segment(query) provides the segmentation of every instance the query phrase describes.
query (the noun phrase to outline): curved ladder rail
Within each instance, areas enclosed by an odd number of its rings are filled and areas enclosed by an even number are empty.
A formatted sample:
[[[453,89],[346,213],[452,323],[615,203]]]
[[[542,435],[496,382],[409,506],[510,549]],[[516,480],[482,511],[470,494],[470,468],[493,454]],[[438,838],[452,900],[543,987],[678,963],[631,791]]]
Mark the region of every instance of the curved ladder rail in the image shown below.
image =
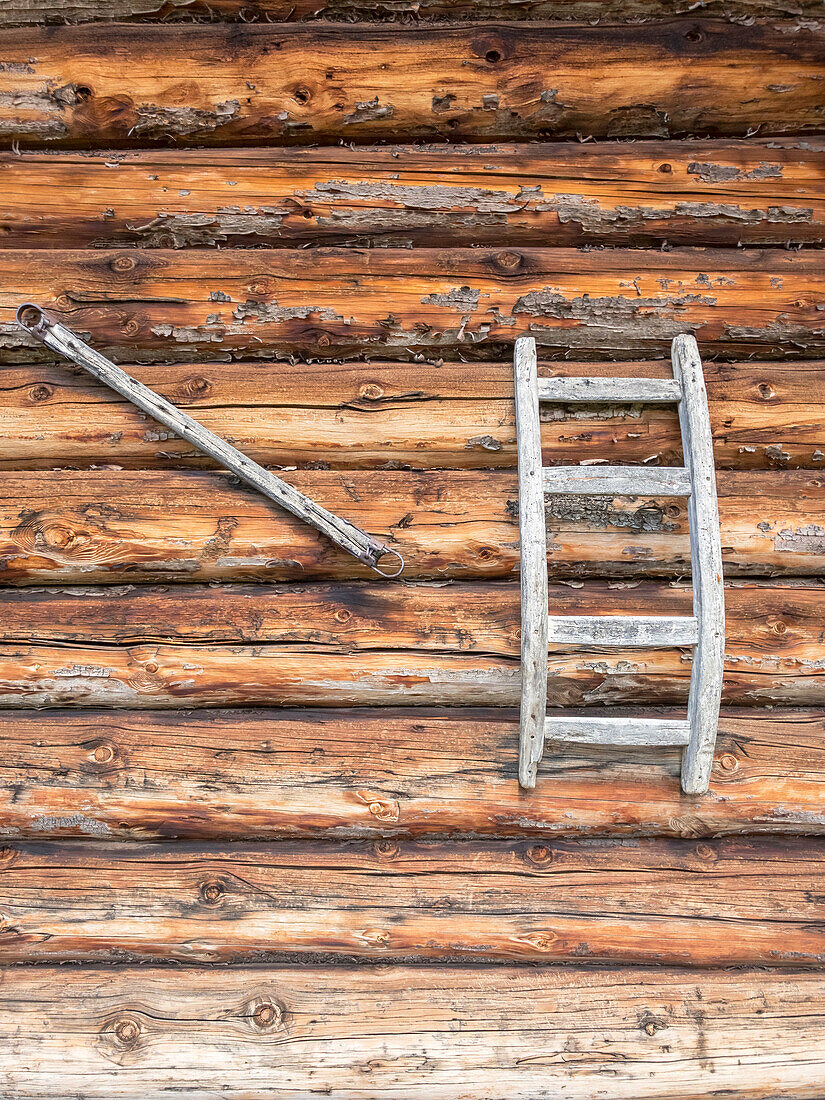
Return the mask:
[[[521,548],[522,685],[520,731],[519,783],[526,788],[535,786],[538,765],[546,741],[623,746],[682,746],[682,790],[693,795],[708,789],[719,715],[724,659],[724,588],[712,437],[701,361],[694,337],[682,334],[672,342],[673,380],[637,379],[537,378],[535,341],[530,337],[516,340],[514,360]],[[685,496],[688,501],[693,587],[693,616],[548,616],[548,597],[544,495],[560,493],[639,496]],[[686,721],[651,718],[591,718],[547,716],[548,637],[557,644],[634,647],[690,646],[694,650]],[[684,453],[684,467],[541,467],[539,402],[543,401],[567,403],[677,403]]]

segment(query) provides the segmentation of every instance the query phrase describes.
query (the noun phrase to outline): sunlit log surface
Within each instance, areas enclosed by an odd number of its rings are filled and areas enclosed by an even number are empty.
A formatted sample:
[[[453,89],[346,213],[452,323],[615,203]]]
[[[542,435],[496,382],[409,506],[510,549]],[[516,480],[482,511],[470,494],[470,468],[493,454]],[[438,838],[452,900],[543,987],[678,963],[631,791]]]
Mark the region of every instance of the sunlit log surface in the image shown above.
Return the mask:
[[[312,468],[377,469],[407,466],[418,469],[514,467],[517,462],[511,362],[372,362],[367,366],[346,362],[299,362],[283,368],[255,361],[129,365],[128,371],[263,464]],[[0,373],[0,468],[13,470],[114,465],[136,469],[207,467],[212,461],[69,363],[5,366]],[[704,363],[717,469],[803,468],[825,471],[825,361],[809,361],[801,371],[797,363],[773,360],[768,362]],[[541,427],[544,464],[577,464],[584,461],[673,466],[682,464],[681,439],[675,407],[634,405],[544,406]],[[669,362],[571,363],[554,361],[538,365],[540,376],[672,377]]]
[[[7,144],[97,146],[151,142],[166,144],[298,144],[414,140],[500,140],[749,135],[794,134],[822,128],[821,64],[822,30],[817,22],[736,24],[693,18],[631,25],[534,24],[526,34],[508,24],[432,25],[423,35],[415,25],[277,24],[100,25],[91,36],[82,26],[30,27],[4,31],[4,65],[0,73],[0,131]],[[598,57],[599,79],[593,79],[593,59]]]
[[[5,247],[67,248],[128,246],[155,248],[371,244],[410,247],[485,245],[660,245],[816,244],[822,242],[825,211],[822,189],[825,154],[822,139],[527,144],[245,149],[0,153],[0,172],[4,193],[0,230]]]

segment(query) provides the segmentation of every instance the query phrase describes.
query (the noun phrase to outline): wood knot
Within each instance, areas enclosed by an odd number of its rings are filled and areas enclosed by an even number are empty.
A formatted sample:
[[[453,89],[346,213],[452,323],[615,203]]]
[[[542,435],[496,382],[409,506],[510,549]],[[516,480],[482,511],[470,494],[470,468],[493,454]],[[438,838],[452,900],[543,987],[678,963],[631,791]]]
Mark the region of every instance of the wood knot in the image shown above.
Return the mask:
[[[757,391],[760,397],[764,400],[771,400],[775,395],[775,391],[772,385],[764,381],[757,386]]]
[[[331,342],[330,336],[326,333],[321,333],[317,338],[317,344],[322,347],[328,347]]]
[[[32,402],[39,403],[47,400],[52,396],[53,390],[51,386],[44,384],[39,384],[32,387],[29,391],[29,397]]]
[[[255,1002],[250,1006],[249,1017],[250,1022],[255,1029],[260,1032],[271,1032],[278,1029],[283,1025],[285,1013],[284,1007],[276,1001],[269,998]]]
[[[523,256],[519,253],[507,250],[496,254],[493,258],[494,265],[502,270],[508,271],[512,271],[520,267],[523,262]]]
[[[649,1036],[654,1036],[658,1031],[666,1029],[668,1026],[664,1020],[649,1013],[645,1013],[640,1020],[640,1028]]]
[[[293,98],[301,105],[307,104],[312,99],[312,93],[310,89],[305,86],[299,86],[293,93]]]
[[[117,751],[115,746],[110,742],[106,740],[101,740],[89,746],[89,758],[92,763],[101,766],[106,766],[112,764],[115,760],[117,756]]]
[[[15,861],[18,854],[17,850],[9,846],[5,846],[0,847],[0,865],[8,865]]]
[[[374,848],[376,855],[383,859],[392,859],[398,856],[400,852],[400,845],[392,840],[386,839],[382,839],[375,843]]]
[[[664,162],[658,166],[658,172],[665,174],[671,174],[673,170],[671,163]]]
[[[135,1048],[139,1041],[143,1030],[140,1021],[130,1015],[123,1015],[105,1023],[101,1031],[102,1035],[110,1039],[122,1050],[131,1050]]]
[[[552,861],[552,851],[547,846],[541,845],[533,845],[528,851],[529,859],[534,863],[540,864]]]
[[[716,853],[712,846],[705,843],[700,843],[696,849],[696,855],[705,862],[711,862],[716,860]]]
[[[201,883],[199,887],[199,895],[204,904],[211,906],[219,905],[226,893],[223,883],[217,880],[208,880]]]
[[[120,255],[115,257],[110,261],[109,266],[111,270],[117,273],[127,273],[133,271],[136,265],[134,257],[127,255]]]
[[[364,383],[359,387],[359,397],[369,400],[377,400],[384,396],[385,391],[381,385],[374,382]]]
[[[131,337],[136,336],[140,330],[140,323],[134,319],[130,319],[121,324],[121,330],[124,335]]]
[[[338,623],[344,624],[350,620],[351,616],[351,612],[345,608],[341,608],[335,613],[334,618]]]
[[[721,768],[728,772],[735,771],[738,767],[738,763],[737,759],[733,754],[725,753],[720,757],[719,762]]]
[[[395,823],[400,819],[400,807],[397,801],[390,799],[385,799],[371,792],[362,790],[355,793],[356,797],[367,807],[368,813],[380,821]]]
[[[195,376],[186,380],[185,387],[186,393],[192,396],[200,396],[206,393],[210,390],[211,386],[210,382],[202,376]]]

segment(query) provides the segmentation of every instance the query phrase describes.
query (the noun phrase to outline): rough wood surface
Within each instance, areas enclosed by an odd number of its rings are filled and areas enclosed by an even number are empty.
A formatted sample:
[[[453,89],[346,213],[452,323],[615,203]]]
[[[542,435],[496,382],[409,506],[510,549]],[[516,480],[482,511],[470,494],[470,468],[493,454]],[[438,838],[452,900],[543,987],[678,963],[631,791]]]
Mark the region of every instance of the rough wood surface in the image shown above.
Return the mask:
[[[680,749],[623,749],[575,745],[541,762],[536,790],[525,792],[517,785],[518,711],[287,710],[245,711],[0,710],[3,749],[0,799],[3,835],[10,839],[83,836],[102,839],[198,838],[205,840],[310,836],[381,837],[440,834],[551,837],[561,835],[670,835],[692,838],[741,833],[825,834],[825,711],[723,709],[709,793],[699,798],[685,796],[679,789]]]
[[[668,253],[617,249],[586,253],[573,249],[351,249],[259,250],[0,251],[0,359],[5,362],[40,360],[49,352],[11,322],[21,301],[33,301],[52,312],[115,361],[287,356],[294,351],[348,352],[411,357],[428,349],[461,348],[460,357],[510,358],[515,337],[532,334],[542,351],[561,356],[627,358],[668,353],[672,337],[690,331],[699,339],[703,354],[815,357],[825,351],[825,321],[818,305],[825,294],[825,270],[818,251],[676,249]]]
[[[129,371],[264,464],[369,468],[403,465],[426,469],[512,467],[517,463],[511,363],[453,361],[449,362],[294,363],[286,370],[253,361],[236,363],[148,364],[129,366]],[[16,470],[63,466],[200,467],[208,463],[204,456],[68,365],[5,366],[0,373],[0,468]],[[716,464],[720,468],[825,468],[825,362],[771,362],[705,363]],[[571,407],[545,404],[541,412],[543,464],[573,464],[585,459],[603,459],[615,463],[681,464],[682,453],[676,408],[615,405]],[[539,363],[539,375],[657,378],[670,372],[663,362]]]
[[[91,36],[83,27],[24,28],[4,31],[4,66],[0,73],[0,132],[6,144],[100,146],[146,141],[167,144],[309,144],[321,141],[530,139],[642,137],[793,134],[822,128],[821,31],[817,23],[743,26],[693,18],[628,26],[534,24],[527,36],[504,24],[433,26],[423,36],[415,26],[271,24],[145,25],[102,23]],[[593,80],[590,62],[599,57],[600,80]]]
[[[575,22],[635,22],[696,14],[696,0],[257,0],[253,7],[245,0],[170,0],[60,0],[59,4],[42,0],[4,0],[0,12],[0,25],[9,26],[43,23],[78,23],[120,20],[206,20],[223,19],[247,22],[327,19],[332,20],[399,20],[403,22],[433,20],[557,20]],[[806,23],[805,17],[821,16],[820,0],[703,0],[701,11],[705,15],[737,22],[755,19],[781,19],[791,30]]]
[[[135,844],[70,841],[5,845],[0,864],[0,900],[5,918],[0,957],[5,965],[30,961],[73,962],[172,959],[203,962],[272,961],[296,956],[407,960],[430,959],[651,963],[691,966],[824,966],[825,952],[820,896],[825,886],[825,839],[761,837],[691,841],[674,839],[513,841],[285,841],[263,845]]]
[[[501,966],[486,968],[440,966],[343,968],[310,966],[236,968],[8,967],[0,991],[0,1080],[7,1100],[53,1100],[56,1079],[65,1090],[87,1098],[165,1100],[171,1088],[180,1097],[202,1097],[220,1084],[220,1095],[238,1100],[262,1100],[277,1091],[295,1097],[324,1092],[346,1099],[402,1093],[414,1100],[454,1100],[458,1094],[522,1100],[589,1100],[608,1083],[615,1100],[695,1100],[706,1097],[722,1100],[819,1100],[825,1078],[822,975],[803,971],[694,971],[667,968],[523,967]]]
[[[297,520],[217,472],[96,471],[6,473],[0,512],[0,581],[13,584],[79,582],[257,580],[372,577],[370,571]],[[498,578],[515,576],[518,561],[517,482],[515,471],[345,472],[314,470],[285,473],[285,477],[322,504],[398,548],[406,560],[405,579]],[[685,500],[559,497],[548,498],[548,568],[556,577],[688,575],[690,558]],[[727,575],[818,575],[825,569],[825,488],[822,474],[812,471],[721,471],[718,480],[724,566]]]
[[[0,153],[4,197],[0,225],[4,247],[201,247],[351,244],[467,246],[468,240],[494,246],[608,243],[613,245],[704,244],[819,244],[825,234],[825,204],[821,191],[825,154],[822,139],[803,140],[695,141],[628,143],[301,149],[165,150],[118,152]]]
[[[537,362],[535,341],[530,338],[519,338],[514,347],[514,395],[518,458],[518,495],[520,606],[520,733],[519,784],[525,788],[534,788],[536,779],[536,767],[543,754],[548,672],[548,587],[547,550],[539,407],[537,387]]]
[[[4,592],[0,601],[0,704],[6,706],[90,705],[144,707],[239,705],[519,705],[519,589],[517,584],[221,587],[26,589]],[[820,635],[825,606],[825,586],[731,584],[727,591],[729,614],[724,699],[746,705],[825,704]],[[642,650],[593,645],[570,648],[567,638],[556,644],[551,635],[548,702],[555,707],[610,704],[665,704],[685,701],[691,670],[689,649]],[[554,613],[627,614],[683,614],[691,608],[691,588],[639,583],[617,589],[591,582],[583,587],[552,586],[549,606]]]

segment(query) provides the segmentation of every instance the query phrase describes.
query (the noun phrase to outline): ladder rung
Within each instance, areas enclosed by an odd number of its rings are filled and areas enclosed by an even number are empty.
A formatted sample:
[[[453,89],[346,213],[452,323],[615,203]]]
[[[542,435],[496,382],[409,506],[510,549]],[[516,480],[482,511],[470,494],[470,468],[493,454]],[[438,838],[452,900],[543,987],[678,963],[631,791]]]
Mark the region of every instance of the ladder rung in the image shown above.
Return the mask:
[[[587,402],[602,403],[677,403],[681,398],[681,389],[676,379],[560,377],[538,379],[538,400],[565,403]]]
[[[692,646],[698,643],[698,623],[695,617],[659,616],[549,616],[549,639],[551,646],[555,644],[576,645],[646,647]]]
[[[559,466],[543,468],[544,492],[554,494],[563,493],[567,494],[629,496],[690,496],[691,488],[689,473],[684,467],[673,467]]]
[[[688,721],[638,718],[633,717],[625,718],[559,717],[547,716],[545,723],[545,740],[617,746],[683,746],[688,744],[690,736],[690,725]]]

